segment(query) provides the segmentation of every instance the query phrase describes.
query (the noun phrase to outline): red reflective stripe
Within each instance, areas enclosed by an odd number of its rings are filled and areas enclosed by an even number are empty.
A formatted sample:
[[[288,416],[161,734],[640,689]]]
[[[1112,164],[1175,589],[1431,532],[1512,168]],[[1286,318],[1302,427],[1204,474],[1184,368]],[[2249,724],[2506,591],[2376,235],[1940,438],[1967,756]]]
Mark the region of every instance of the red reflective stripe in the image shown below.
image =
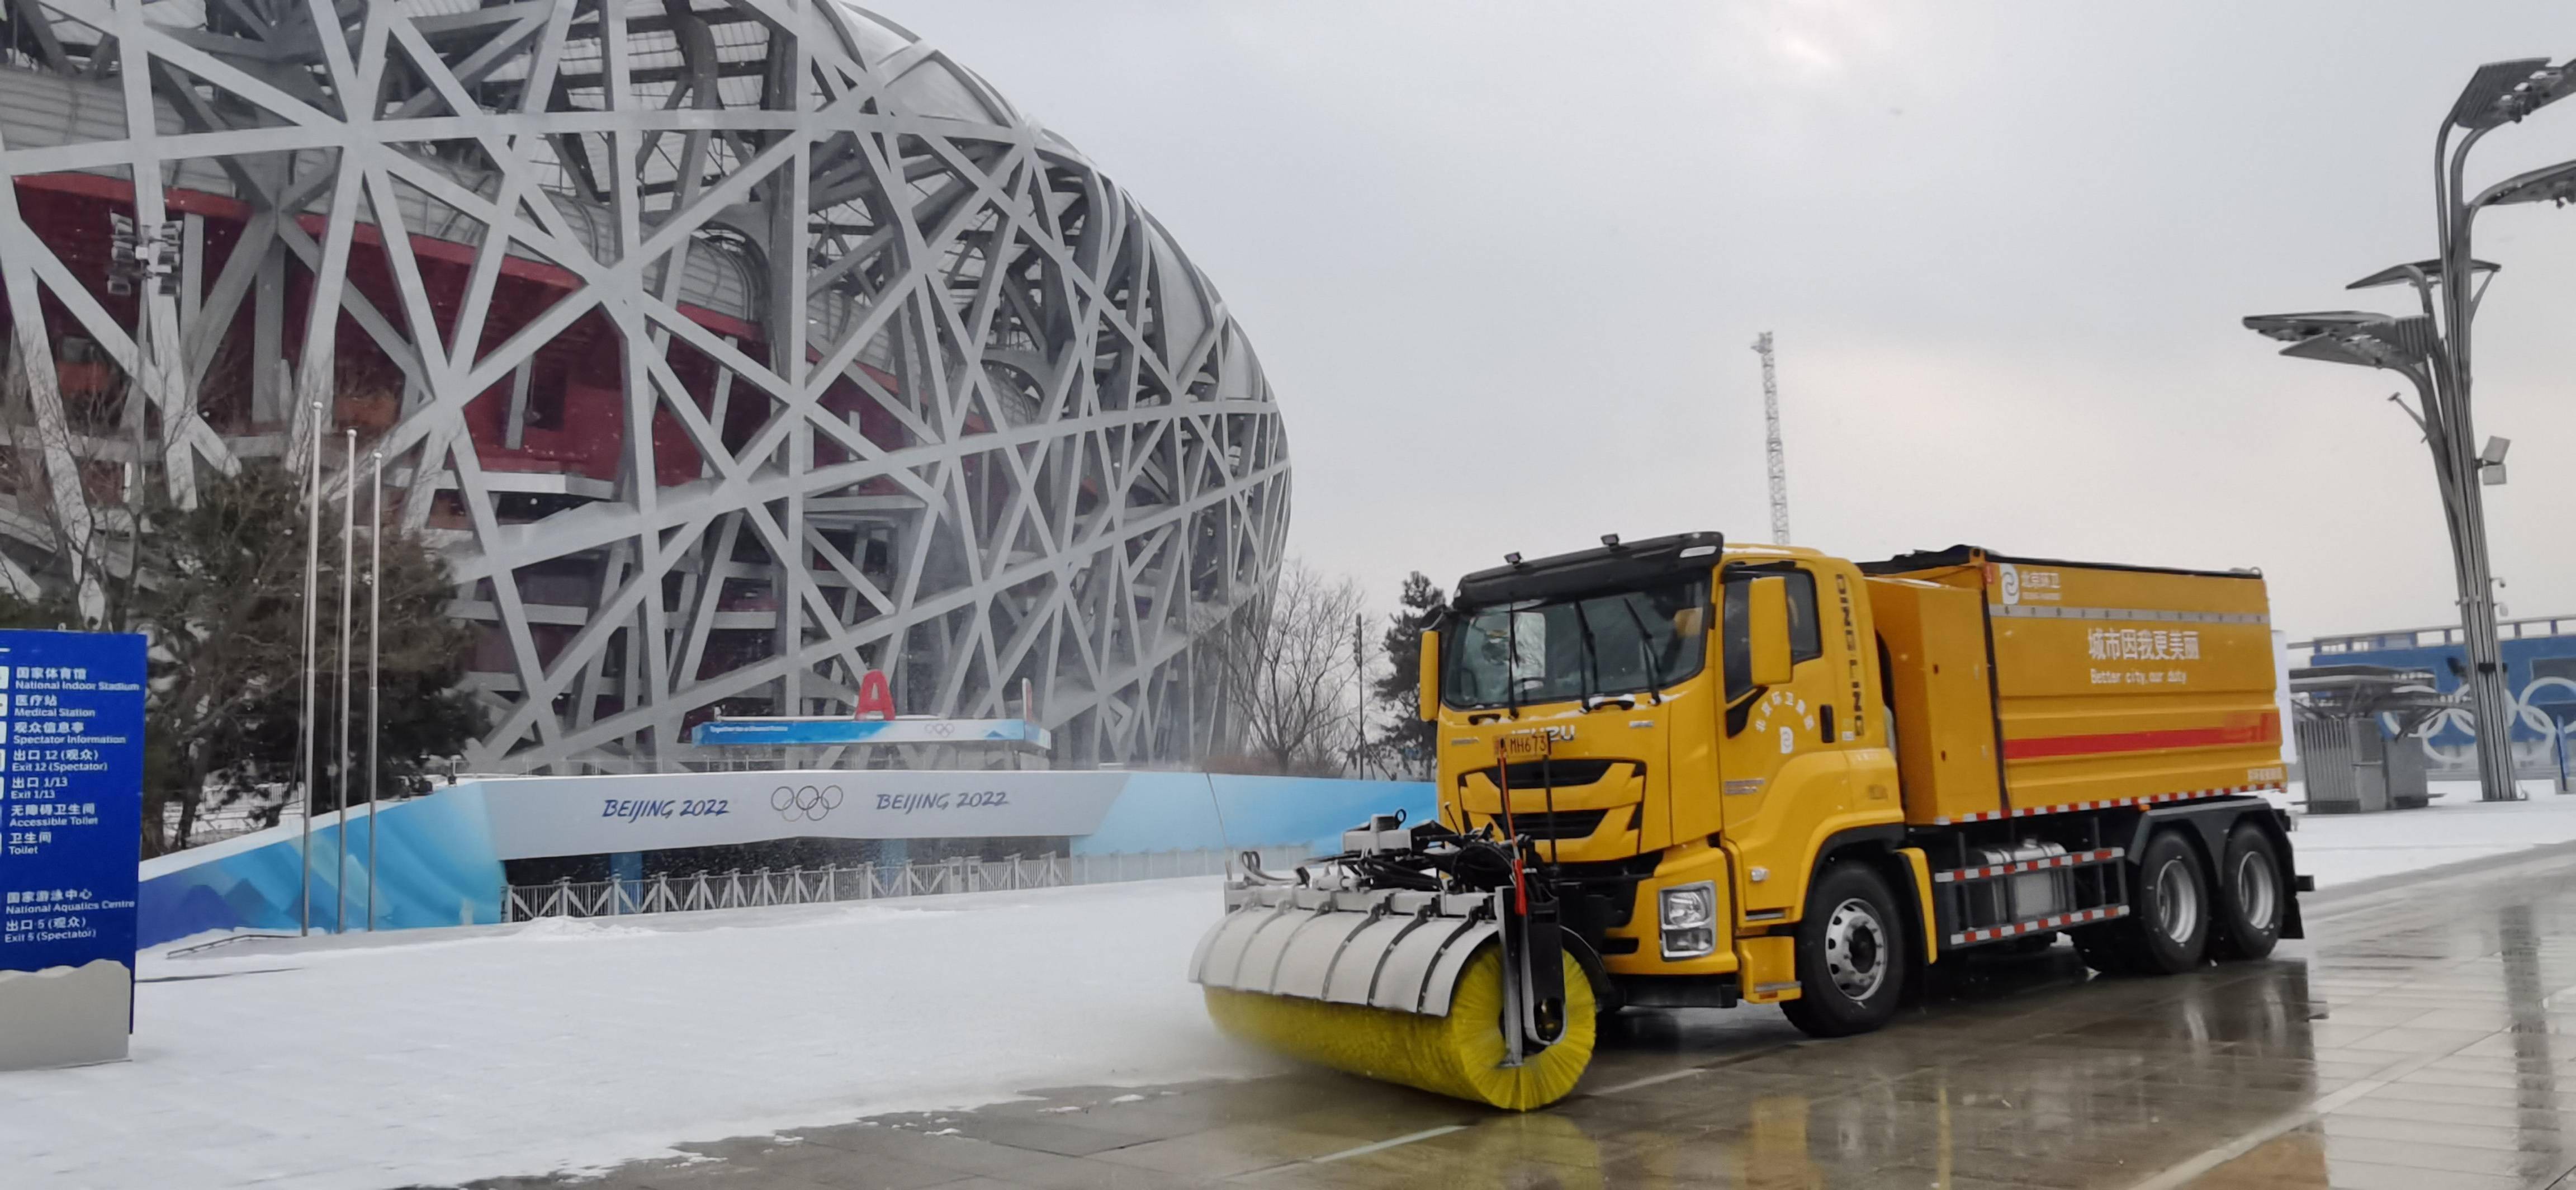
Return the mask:
[[[2125,916],[2129,911],[2127,905],[2113,905],[1999,926],[1983,927],[1950,936],[1952,946],[1987,941],[2047,929],[2054,929]]]
[[[2255,723],[2247,726],[2197,728],[2007,739],[2003,745],[2006,760],[2032,759],[2056,756],[2269,743],[2279,740],[2277,713],[2265,711]]]
[[[2115,849],[2106,848],[1998,865],[1990,865],[1935,872],[1932,879],[1937,883],[1948,883],[1983,879],[2097,862],[2116,855]]]

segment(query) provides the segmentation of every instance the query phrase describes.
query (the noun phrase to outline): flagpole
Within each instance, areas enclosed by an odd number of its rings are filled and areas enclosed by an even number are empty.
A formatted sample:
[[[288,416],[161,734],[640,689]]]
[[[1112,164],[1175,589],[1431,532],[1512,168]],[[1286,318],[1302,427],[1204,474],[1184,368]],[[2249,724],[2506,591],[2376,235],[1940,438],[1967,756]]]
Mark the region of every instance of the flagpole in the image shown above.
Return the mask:
[[[382,536],[385,525],[383,514],[383,451],[379,449],[372,453],[373,477],[370,585],[370,645],[367,759],[368,783],[367,913],[367,930],[376,929],[377,812],[380,775],[380,707]]]
[[[333,933],[345,932],[348,808],[351,782],[350,773],[351,655],[354,583],[354,518],[356,429],[345,430],[343,482],[343,535],[342,586],[338,628],[339,632],[337,692],[338,700],[337,762],[337,868],[334,885],[335,903]]]
[[[306,492],[308,546],[304,582],[303,680],[299,711],[297,786],[301,822],[299,916],[299,935],[308,935],[311,927],[311,818],[313,809],[312,764],[314,744],[315,652],[318,638],[317,607],[321,486],[319,457],[324,404],[317,400],[307,410],[312,423]]]

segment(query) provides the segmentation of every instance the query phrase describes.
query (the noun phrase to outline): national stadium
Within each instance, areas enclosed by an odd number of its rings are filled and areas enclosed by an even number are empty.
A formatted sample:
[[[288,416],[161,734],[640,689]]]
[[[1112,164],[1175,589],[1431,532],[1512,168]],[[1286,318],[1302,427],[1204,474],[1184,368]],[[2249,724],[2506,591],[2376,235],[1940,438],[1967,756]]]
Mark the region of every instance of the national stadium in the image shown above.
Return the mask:
[[[1024,116],[979,76],[893,23],[849,4],[768,0],[566,3],[17,0],[0,57],[0,292],[9,320],[12,446],[36,486],[0,497],[0,568],[14,582],[44,569],[52,540],[38,498],[68,518],[112,521],[137,470],[181,497],[204,476],[262,458],[296,462],[318,440],[336,489],[345,429],[383,456],[396,514],[450,553],[458,586],[452,612],[477,630],[469,677],[492,722],[465,761],[479,771],[622,772],[686,763],[688,729],[716,715],[847,715],[866,672],[884,671],[903,712],[965,719],[1036,711],[1062,764],[1147,763],[1202,757],[1226,736],[1216,681],[1193,641],[1270,588],[1288,521],[1291,464],[1279,414],[1253,350],[1213,286],[1151,215],[1072,145]],[[128,385],[143,392],[147,424],[118,423]]]

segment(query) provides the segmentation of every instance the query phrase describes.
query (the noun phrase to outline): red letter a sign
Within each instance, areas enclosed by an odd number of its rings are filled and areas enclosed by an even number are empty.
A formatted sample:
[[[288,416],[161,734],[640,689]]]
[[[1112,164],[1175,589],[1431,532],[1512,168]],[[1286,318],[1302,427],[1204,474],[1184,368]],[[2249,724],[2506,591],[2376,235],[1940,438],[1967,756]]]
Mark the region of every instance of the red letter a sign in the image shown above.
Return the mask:
[[[873,718],[892,720],[897,716],[888,678],[881,672],[873,669],[865,672],[858,687],[854,719],[863,720]]]

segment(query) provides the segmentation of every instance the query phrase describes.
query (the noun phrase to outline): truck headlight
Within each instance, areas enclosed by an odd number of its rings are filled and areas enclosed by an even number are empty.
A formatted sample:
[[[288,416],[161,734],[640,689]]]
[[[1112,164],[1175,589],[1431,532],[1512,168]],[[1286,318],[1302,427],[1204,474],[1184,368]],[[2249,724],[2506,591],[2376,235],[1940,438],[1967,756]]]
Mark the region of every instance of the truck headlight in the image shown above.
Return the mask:
[[[1715,949],[1715,894],[1713,882],[1700,882],[1663,889],[1660,894],[1660,939],[1662,956],[1668,960],[1706,956]]]

